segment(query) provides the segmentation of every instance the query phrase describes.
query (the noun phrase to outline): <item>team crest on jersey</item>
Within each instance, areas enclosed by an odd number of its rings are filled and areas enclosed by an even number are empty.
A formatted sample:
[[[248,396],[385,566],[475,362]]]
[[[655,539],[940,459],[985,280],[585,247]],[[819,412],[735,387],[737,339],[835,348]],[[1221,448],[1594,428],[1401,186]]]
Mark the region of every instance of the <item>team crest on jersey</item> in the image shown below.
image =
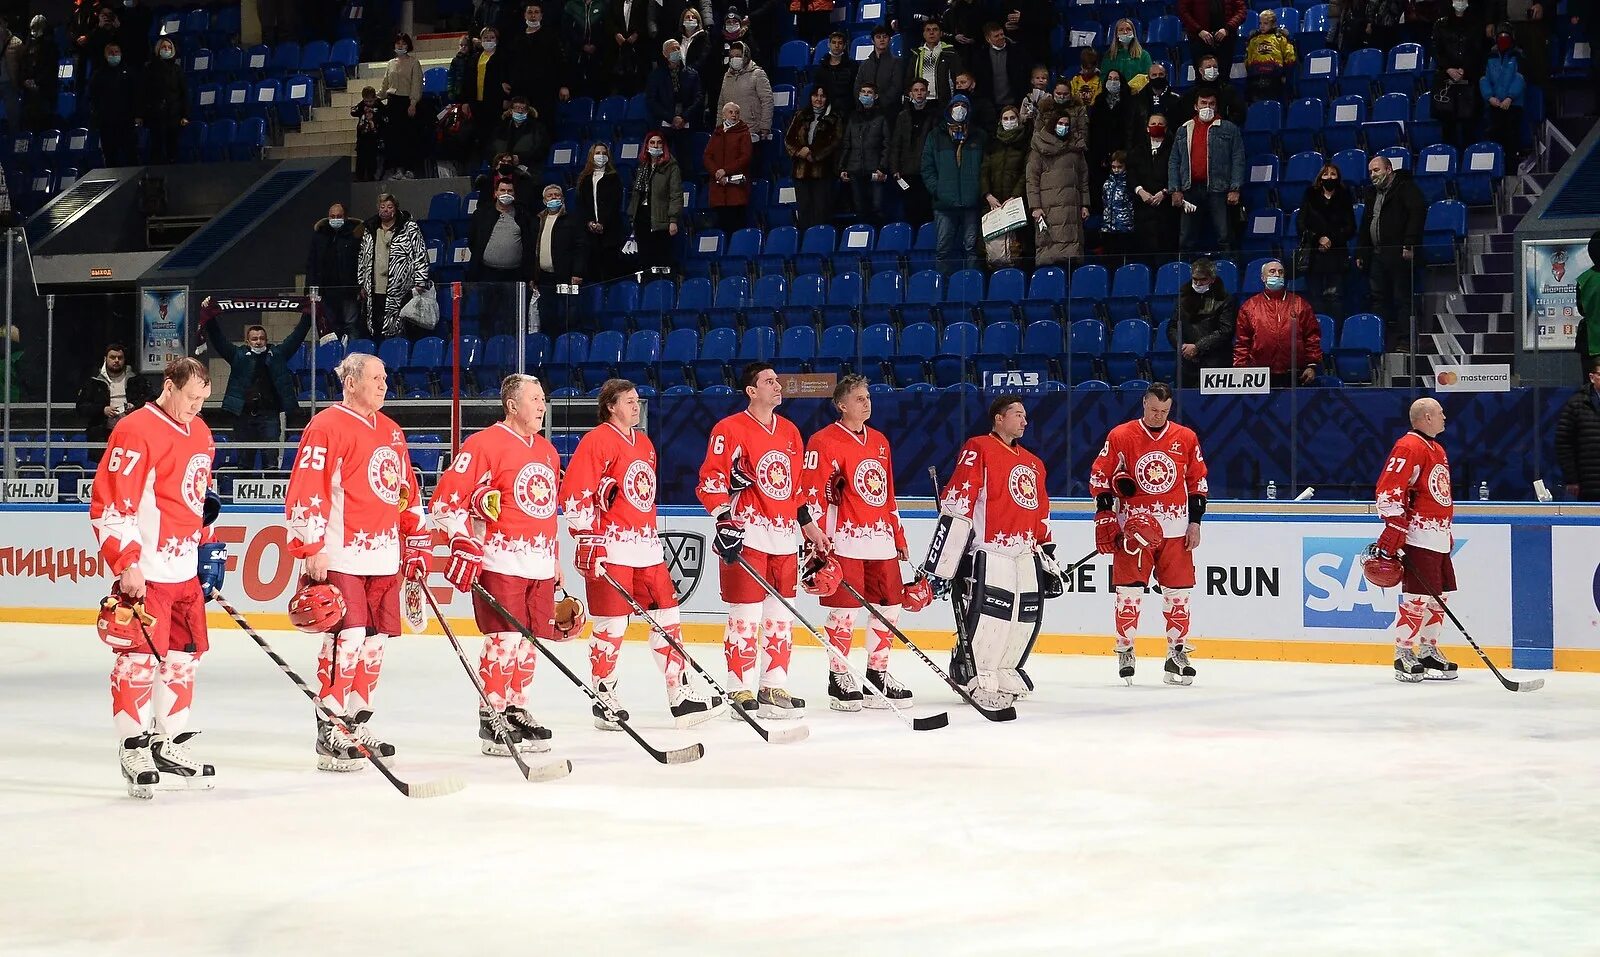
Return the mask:
[[[656,479],[653,469],[644,461],[636,460],[631,462],[624,475],[621,485],[623,493],[628,502],[638,511],[647,512],[654,506],[656,493]]]
[[[547,464],[540,462],[531,462],[524,466],[517,475],[513,488],[514,497],[520,509],[534,518],[547,519],[555,515],[557,504],[557,484],[555,475]]]
[[[186,504],[197,514],[203,514],[204,501],[208,487],[212,460],[210,455],[196,453],[187,463],[182,482],[181,493]]]
[[[1038,474],[1028,465],[1017,465],[1011,471],[1008,477],[1008,489],[1014,501],[1025,509],[1037,509],[1039,504]]]
[[[402,464],[399,454],[391,447],[383,446],[375,449],[369,462],[368,471],[369,484],[375,495],[386,504],[398,505],[402,480]]]
[[[1133,475],[1141,490],[1148,494],[1159,495],[1171,490],[1175,484],[1177,476],[1177,469],[1173,460],[1165,451],[1155,450],[1142,455],[1136,462],[1133,471]]]
[[[763,455],[756,465],[755,483],[766,496],[772,499],[781,501],[790,498],[792,491],[792,464],[788,453],[778,450],[772,450]]]
[[[668,573],[672,581],[679,605],[686,603],[695,590],[701,578],[705,552],[705,537],[699,533],[680,531],[663,531],[658,534],[663,547]]]
[[[853,483],[856,490],[868,505],[875,508],[883,506],[887,500],[889,487],[889,480],[883,464],[876,459],[865,459],[857,466],[853,478]]]
[[[1440,506],[1451,507],[1453,500],[1448,467],[1443,464],[1435,464],[1430,471],[1428,478],[1428,488],[1431,495]]]

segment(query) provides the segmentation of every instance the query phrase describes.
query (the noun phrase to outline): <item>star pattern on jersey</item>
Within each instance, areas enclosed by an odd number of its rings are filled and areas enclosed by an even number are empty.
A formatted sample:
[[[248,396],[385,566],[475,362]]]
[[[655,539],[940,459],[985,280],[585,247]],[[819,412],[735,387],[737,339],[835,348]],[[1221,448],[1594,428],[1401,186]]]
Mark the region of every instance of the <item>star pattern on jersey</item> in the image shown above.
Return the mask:
[[[569,496],[562,505],[569,529],[577,531],[587,531],[593,528],[597,511],[591,501],[591,493],[586,491],[581,499],[575,496]]]
[[[886,519],[880,519],[869,525],[861,525],[848,521],[843,521],[836,526],[832,536],[835,545],[879,545],[886,542],[893,544],[897,541],[896,526]]]
[[[792,536],[797,533],[799,528],[797,519],[771,518],[760,513],[752,506],[746,506],[738,510],[735,517],[749,530],[754,529],[770,533],[775,536]]]
[[[946,510],[955,512],[961,515],[970,517],[973,509],[972,486],[970,482],[963,482],[959,487],[952,489],[947,489],[944,497],[941,501],[941,507]]]

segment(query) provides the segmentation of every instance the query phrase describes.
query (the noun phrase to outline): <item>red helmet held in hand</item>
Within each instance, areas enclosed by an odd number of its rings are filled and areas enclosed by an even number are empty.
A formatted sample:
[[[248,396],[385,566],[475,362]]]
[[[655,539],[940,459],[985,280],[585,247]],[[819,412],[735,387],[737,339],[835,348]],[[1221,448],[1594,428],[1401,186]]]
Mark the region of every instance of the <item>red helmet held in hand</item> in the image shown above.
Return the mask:
[[[346,614],[347,606],[340,590],[329,582],[315,582],[303,576],[298,590],[291,599],[289,606],[289,618],[294,628],[307,634],[324,634],[333,632]]]
[[[569,593],[562,591],[554,604],[553,610],[555,627],[557,631],[557,640],[564,641],[571,640],[578,637],[588,620],[586,609],[582,601]]]
[[[1404,565],[1398,557],[1380,552],[1375,543],[1368,546],[1361,559],[1364,578],[1373,585],[1382,588],[1390,588],[1399,585],[1404,577]]]
[[[829,597],[837,591],[843,578],[843,571],[836,558],[832,554],[822,555],[814,552],[809,555],[801,574],[800,582],[804,590],[809,594],[819,597]]]
[[[1131,554],[1148,553],[1154,552],[1165,538],[1159,522],[1154,516],[1144,513],[1129,517],[1122,526],[1123,548]]]

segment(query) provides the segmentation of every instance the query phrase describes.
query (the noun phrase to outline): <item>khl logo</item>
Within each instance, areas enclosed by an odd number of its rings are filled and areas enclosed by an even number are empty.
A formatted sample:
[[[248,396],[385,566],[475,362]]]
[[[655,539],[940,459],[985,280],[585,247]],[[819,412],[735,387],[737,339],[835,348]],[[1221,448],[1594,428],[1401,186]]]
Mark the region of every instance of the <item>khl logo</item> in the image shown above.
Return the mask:
[[[1307,627],[1382,630],[1392,626],[1397,610],[1399,587],[1382,590],[1365,580],[1359,559],[1373,539],[1367,538],[1305,537],[1303,541],[1304,587],[1303,625]],[[1466,539],[1457,538],[1453,555],[1458,555],[1466,543]]]

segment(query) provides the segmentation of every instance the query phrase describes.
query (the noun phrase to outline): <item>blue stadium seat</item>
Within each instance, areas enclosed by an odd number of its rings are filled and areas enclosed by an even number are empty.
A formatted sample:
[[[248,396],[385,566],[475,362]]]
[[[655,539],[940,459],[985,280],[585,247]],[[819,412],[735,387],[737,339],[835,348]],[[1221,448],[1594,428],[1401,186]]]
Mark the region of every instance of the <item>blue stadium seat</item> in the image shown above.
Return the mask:
[[[1067,293],[1068,280],[1066,271],[1060,266],[1045,266],[1035,270],[1030,280],[1027,293],[1021,305],[1021,309],[1024,321],[1030,323],[1045,320],[1056,320],[1060,318]]]
[[[833,257],[833,271],[862,271],[870,266],[870,255],[875,246],[876,232],[872,226],[858,223],[846,227],[839,239],[838,246]]]
[[[1370,118],[1364,127],[1363,133],[1368,151],[1376,151],[1387,147],[1401,145],[1406,142],[1406,130],[1409,124],[1412,107],[1410,96],[1397,93],[1389,93],[1378,98],[1372,105]]]
[[[892,362],[892,372],[896,383],[903,387],[926,381],[931,360],[938,352],[938,331],[931,322],[921,321],[907,324],[901,331],[897,353]]]
[[[1106,329],[1104,323],[1097,319],[1079,319],[1071,323],[1067,354],[1069,369],[1069,383],[1096,377],[1097,369],[1106,351]]]
[[[655,381],[655,372],[661,357],[661,334],[654,330],[639,330],[629,335],[621,358],[615,367],[617,376],[640,383]]]
[[[820,311],[827,301],[827,285],[825,279],[817,274],[797,275],[789,287],[787,305],[782,311],[782,324],[786,326],[815,324]]]
[[[882,382],[889,378],[890,365],[896,353],[896,338],[893,327],[885,322],[867,325],[861,330],[858,340],[858,358],[854,365],[856,371],[874,382]]]
[[[1151,274],[1148,266],[1140,263],[1130,263],[1118,268],[1112,279],[1111,291],[1106,303],[1108,315],[1112,323],[1119,323],[1127,319],[1140,318],[1142,310],[1151,293]]]
[[[772,228],[766,236],[762,252],[758,259],[758,265],[762,274],[787,273],[798,251],[799,239],[798,232],[795,227],[786,225]],[[815,273],[820,274],[819,268]]]
[[[1171,315],[1182,290],[1191,278],[1191,270],[1187,263],[1180,261],[1172,261],[1164,264],[1158,268],[1155,278],[1154,288],[1150,300],[1150,315],[1155,316],[1167,316]],[[1230,293],[1236,289],[1229,288]]]
[[[769,327],[759,327],[747,330],[739,337],[739,348],[735,358],[735,363],[740,366],[751,362],[762,361],[769,361],[777,356],[777,339],[775,330]],[[734,369],[736,376],[738,370]]]
[[[794,326],[784,330],[780,343],[777,357],[773,360],[776,371],[787,374],[807,371],[816,357],[817,341],[815,329],[809,326]]]
[[[734,329],[721,328],[708,331],[701,344],[698,357],[691,364],[696,386],[703,392],[713,385],[723,385],[726,377],[730,374],[738,343],[738,336]]]
[[[1282,231],[1283,219],[1283,212],[1275,207],[1253,208],[1247,215],[1247,219],[1242,240],[1242,248],[1247,254],[1276,254],[1279,235]]]
[[[1425,199],[1431,203],[1445,198],[1449,187],[1457,175],[1458,157],[1455,148],[1447,144],[1435,143],[1422,149],[1416,159],[1414,178]]]
[[[1327,122],[1322,132],[1322,140],[1325,151],[1336,154],[1341,151],[1360,147],[1362,126],[1367,121],[1366,99],[1360,95],[1349,94],[1338,97],[1328,104]]]
[[[1280,161],[1274,153],[1266,152],[1251,157],[1246,166],[1246,174],[1243,192],[1243,202],[1246,210],[1261,206],[1271,205],[1280,180]]]
[[[1341,95],[1355,95],[1363,97],[1372,95],[1372,85],[1382,75],[1384,67],[1384,55],[1382,51],[1372,48],[1362,48],[1351,52],[1344,62],[1338,86]]]
[[[446,345],[443,339],[436,336],[428,336],[419,339],[414,343],[409,359],[403,370],[409,391],[419,389],[427,391],[430,396],[437,395],[442,382],[441,375],[446,366]]]
[[[832,225],[816,225],[807,229],[802,239],[799,252],[795,255],[793,263],[795,272],[807,272],[826,273],[836,248],[837,236]]]
[[[1244,132],[1247,151],[1252,154],[1268,153],[1276,150],[1276,138],[1283,125],[1283,106],[1278,100],[1264,100],[1250,104],[1246,114]]]
[[[723,254],[720,269],[723,274],[735,271],[742,272],[746,271],[761,257],[763,236],[762,230],[757,227],[748,227],[736,230],[728,239],[727,247]]]
[[[944,280],[942,274],[933,269],[924,269],[913,274],[907,284],[902,314],[902,321],[907,322],[923,320],[931,317],[934,308],[943,301],[944,289]]]
[[[1425,220],[1423,253],[1424,261],[1432,265],[1443,265],[1455,262],[1457,243],[1465,237],[1467,228],[1467,208],[1462,202],[1455,200],[1443,200],[1431,204],[1428,208]]]
[[[912,228],[909,224],[902,222],[893,222],[885,225],[879,232],[876,245],[868,258],[868,266],[874,273],[886,270],[903,270],[905,256],[909,253],[914,238]]]
[[[1302,97],[1291,102],[1288,109],[1280,136],[1283,151],[1289,154],[1319,150],[1318,135],[1324,123],[1323,99],[1314,97]]]
[[[1372,381],[1377,359],[1384,351],[1384,333],[1382,321],[1378,316],[1368,313],[1361,313],[1345,318],[1338,346],[1331,350],[1337,375],[1344,382],[1350,384],[1366,384]]]
[[[1026,291],[1026,275],[1018,268],[1002,268],[994,272],[990,277],[986,293],[978,305],[979,316],[985,325],[998,322],[1015,322]]]
[[[1348,184],[1360,184],[1367,180],[1366,168],[1369,158],[1364,150],[1357,148],[1352,148],[1339,151],[1332,155],[1330,162],[1339,169],[1341,178]]]
[[[829,282],[827,298],[821,311],[822,326],[849,325],[855,323],[857,318],[857,312],[863,300],[864,283],[860,275],[853,272],[835,274]]]
[[[1409,97],[1417,94],[1427,66],[1427,58],[1421,44],[1409,43],[1398,43],[1388,51],[1384,70],[1379,79],[1379,87],[1386,93],[1396,93]]]
[[[1072,274],[1067,306],[1067,319],[1076,326],[1076,321],[1084,319],[1100,319],[1104,304],[1109,297],[1109,277],[1105,266],[1092,264],[1077,267]]]
[[[904,298],[904,279],[896,269],[873,274],[869,282],[865,300],[859,311],[863,325],[898,321],[902,302]]]
[[[768,275],[758,278],[752,290],[749,304],[744,313],[744,320],[747,325],[775,325],[779,320],[780,314],[787,302],[787,281],[782,275]]]
[[[1021,330],[1015,322],[1008,320],[987,321],[982,331],[980,350],[974,357],[974,366],[980,378],[992,372],[1008,370],[1021,348]]]
[[[1292,155],[1284,169],[1280,194],[1289,202],[1296,201],[1316,178],[1325,162],[1323,154],[1315,151],[1304,151]]]
[[[1074,383],[1071,388],[1073,392],[1100,392],[1111,391],[1111,386],[1106,381],[1095,379],[1089,379]]]
[[[856,331],[852,326],[838,325],[824,329],[813,368],[815,372],[834,374],[844,374],[854,367],[857,351]]]
[[[394,371],[389,380],[389,395],[394,396],[402,395],[405,385],[402,371],[410,364],[410,343],[401,336],[384,340],[377,350],[377,355],[387,369]]]
[[[1462,155],[1456,179],[1457,197],[1469,206],[1489,205],[1493,200],[1494,183],[1505,173],[1503,150],[1499,144],[1488,142],[1479,142],[1468,146]]]
[[[1163,319],[1157,327],[1151,343],[1148,364],[1154,381],[1160,381],[1175,385],[1176,377],[1177,349],[1169,338],[1170,319]]]
[[[722,230],[703,230],[685,239],[689,251],[683,262],[683,270],[686,276],[709,279],[726,245],[726,238]],[[685,202],[685,211],[689,210],[689,204]]]
[[[750,282],[744,275],[726,276],[717,283],[711,305],[705,312],[706,323],[710,327],[737,327],[739,318],[750,302]]]
[[[657,380],[658,387],[665,390],[688,383],[691,365],[699,356],[699,334],[693,329],[676,329],[668,333],[662,348]]]
[[[941,337],[940,347],[931,364],[935,383],[944,387],[967,381],[968,359],[979,350],[980,336],[977,326],[968,320],[947,324]]]
[[[676,306],[672,310],[670,315],[672,328],[698,328],[704,311],[710,308],[712,299],[712,289],[710,279],[703,277],[686,278],[679,290]]]
[[[1024,332],[1023,339],[1016,358],[1018,370],[1037,372],[1048,378],[1055,377],[1059,374],[1055,364],[1064,353],[1064,338],[1060,323],[1052,319],[1042,319],[1029,322]]]

